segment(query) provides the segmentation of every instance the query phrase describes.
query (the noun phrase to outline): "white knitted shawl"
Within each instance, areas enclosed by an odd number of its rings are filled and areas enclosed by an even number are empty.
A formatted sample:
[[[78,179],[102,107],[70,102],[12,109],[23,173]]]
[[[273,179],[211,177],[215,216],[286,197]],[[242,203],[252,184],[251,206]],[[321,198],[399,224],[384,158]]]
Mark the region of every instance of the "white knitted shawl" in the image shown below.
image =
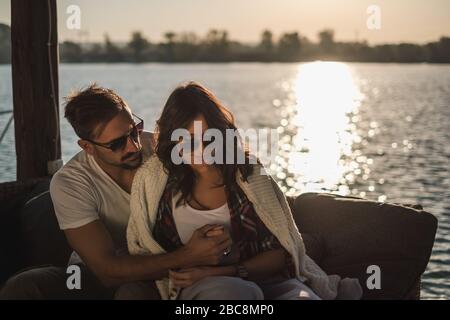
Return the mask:
[[[336,299],[340,278],[336,275],[328,276],[311,258],[306,255],[303,241],[295,223],[286,198],[274,180],[268,175],[261,174],[262,166],[256,164],[253,173],[248,178],[248,182],[242,181],[240,173],[237,178],[238,184],[252,203],[256,212],[261,220],[266,226],[277,238],[283,247],[292,255],[296,268],[296,277],[301,280],[308,279],[311,287],[317,295],[323,299]],[[165,188],[168,176],[157,156],[153,155],[139,168],[134,178],[131,193],[131,212],[127,230],[128,249],[131,255],[148,255],[165,253],[164,249],[156,242],[152,235],[152,231],[155,224],[159,202]],[[171,281],[167,278],[156,281],[162,299],[175,299],[179,291],[172,287]]]

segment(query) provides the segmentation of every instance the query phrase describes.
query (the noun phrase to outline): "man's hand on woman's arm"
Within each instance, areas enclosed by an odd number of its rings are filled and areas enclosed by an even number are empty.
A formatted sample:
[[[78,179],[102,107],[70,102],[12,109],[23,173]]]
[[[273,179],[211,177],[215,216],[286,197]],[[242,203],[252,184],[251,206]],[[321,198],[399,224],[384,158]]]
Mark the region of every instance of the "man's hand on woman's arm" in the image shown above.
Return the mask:
[[[224,251],[231,243],[230,235],[226,233],[212,237],[207,237],[206,233],[215,226],[205,226],[196,231],[189,242],[184,246],[174,252],[162,254],[145,256],[133,255],[116,256],[114,244],[110,235],[103,224],[97,220],[81,227],[72,229],[66,229],[65,233],[70,245],[80,256],[86,264],[96,275],[105,286],[112,287],[129,282],[143,280],[157,280],[168,276],[168,270],[172,269],[189,268],[202,265],[217,265]]]

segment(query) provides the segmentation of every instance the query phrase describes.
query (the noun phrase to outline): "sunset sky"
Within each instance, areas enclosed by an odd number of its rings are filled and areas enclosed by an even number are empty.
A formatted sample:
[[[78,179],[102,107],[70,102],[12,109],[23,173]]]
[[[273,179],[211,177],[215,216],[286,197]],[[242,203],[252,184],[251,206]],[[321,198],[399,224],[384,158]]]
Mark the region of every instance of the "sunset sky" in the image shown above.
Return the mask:
[[[80,32],[66,29],[67,7],[74,4],[81,8],[81,27],[84,32],[84,39],[90,41],[101,41],[106,32],[115,41],[127,41],[133,30],[140,30],[153,42],[160,41],[165,31],[191,31],[203,36],[211,28],[224,29],[228,30],[232,39],[250,43],[258,41],[262,30],[269,29],[277,36],[283,32],[296,31],[312,40],[316,40],[317,32],[325,28],[334,28],[337,40],[349,41],[367,39],[370,44],[399,42],[403,41],[421,43],[437,40],[442,35],[450,36],[450,0],[316,0],[312,1],[300,0],[144,0],[58,0],[59,20],[59,40],[80,40]],[[367,30],[366,23],[368,16],[366,10],[370,4],[377,4],[381,10],[381,30]],[[0,22],[10,24],[10,0],[0,0]]]

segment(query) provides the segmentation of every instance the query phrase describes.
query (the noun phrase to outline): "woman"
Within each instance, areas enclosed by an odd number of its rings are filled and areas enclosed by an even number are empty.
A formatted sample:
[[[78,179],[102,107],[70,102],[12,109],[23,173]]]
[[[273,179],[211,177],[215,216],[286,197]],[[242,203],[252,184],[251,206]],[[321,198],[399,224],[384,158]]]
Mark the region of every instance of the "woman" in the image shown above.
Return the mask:
[[[213,163],[206,161],[199,150],[206,153],[209,143],[200,137],[201,142],[196,135],[200,125],[202,134],[211,128],[226,137],[226,130],[236,130],[233,116],[210,91],[193,81],[177,88],[170,96],[157,123],[157,139],[156,154],[139,169],[134,179],[131,202],[131,215],[128,228],[128,243],[131,254],[170,252],[187,243],[194,232],[200,228],[206,237],[213,237],[229,232],[233,241],[224,252],[223,258],[219,265],[198,267],[185,270],[168,270],[169,277],[156,282],[163,298],[197,299],[207,298],[228,299],[334,299],[338,294],[340,278],[336,276],[328,276],[306,255],[302,239],[283,194],[270,176],[261,174],[262,166],[254,161],[247,151],[243,151],[238,140],[233,138],[232,143],[222,143],[221,149],[214,149],[212,156],[224,160]],[[362,292],[356,280],[345,279],[342,283],[348,298],[357,297]],[[175,141],[171,140],[176,129],[184,129],[188,134]],[[240,151],[245,156],[243,163],[235,161]],[[225,158],[233,147],[233,162]],[[174,162],[174,155],[184,159],[184,163]],[[191,153],[186,153],[185,145],[194,147]]]

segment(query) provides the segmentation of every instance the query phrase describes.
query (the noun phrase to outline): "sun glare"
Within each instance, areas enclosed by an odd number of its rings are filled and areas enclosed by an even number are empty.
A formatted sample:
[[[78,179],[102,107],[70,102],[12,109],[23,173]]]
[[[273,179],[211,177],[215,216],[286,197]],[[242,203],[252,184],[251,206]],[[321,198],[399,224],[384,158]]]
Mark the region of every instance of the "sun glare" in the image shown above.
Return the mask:
[[[281,152],[275,167],[279,178],[285,178],[287,192],[291,194],[299,192],[330,190],[346,195],[350,191],[346,183],[345,174],[354,170],[355,163],[349,160],[352,152],[352,144],[360,139],[356,133],[352,118],[357,113],[362,96],[354,80],[350,69],[345,63],[329,62],[315,62],[300,65],[295,79],[290,83],[284,84],[285,89],[289,91],[290,100],[284,111],[285,121],[284,125]]]

